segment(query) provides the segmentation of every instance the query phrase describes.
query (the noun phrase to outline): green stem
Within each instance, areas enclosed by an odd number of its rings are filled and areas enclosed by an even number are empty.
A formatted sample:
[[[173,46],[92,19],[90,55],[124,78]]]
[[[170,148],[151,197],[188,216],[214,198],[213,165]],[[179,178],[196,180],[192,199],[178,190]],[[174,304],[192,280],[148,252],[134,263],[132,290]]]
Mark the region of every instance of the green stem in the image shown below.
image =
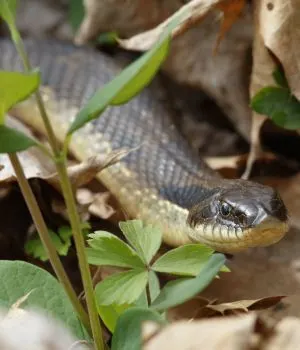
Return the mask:
[[[35,96],[38,108],[40,112],[40,114],[44,123],[48,138],[55,157],[59,157],[60,151],[59,146],[57,141],[51,124],[49,119],[47,115],[46,109],[40,92],[38,89],[34,94]],[[22,61],[24,68],[25,71],[28,72],[32,69],[21,38],[18,34],[17,36],[14,37],[15,46],[18,53]]]
[[[67,170],[63,161],[58,161],[56,164],[59,177],[67,208],[69,218],[73,232],[73,235],[77,253],[79,265],[85,293],[88,311],[96,349],[99,350],[103,350],[103,342],[100,321],[98,316],[96,303],[91,275],[85,252],[85,245],[81,227],[80,218],[77,211],[76,204],[71,184],[68,177]]]
[[[60,260],[49,234],[47,227],[32,190],[26,178],[21,164],[16,154],[9,154],[10,161],[13,167],[18,180],[19,185],[32,218],[36,228],[40,236],[42,242],[49,257],[52,266],[60,282],[63,286],[82,322],[88,331],[91,332],[88,316],[83,307],[80,303]]]
[[[77,253],[81,275],[85,292],[88,311],[95,347],[96,350],[104,350],[100,321],[98,316],[91,275],[85,253],[85,247],[80,220],[77,210],[75,200],[70,181],[68,177],[65,161],[66,151],[61,154],[58,144],[40,92],[38,90],[35,94],[38,108],[45,126],[49,141],[51,147],[55,157],[56,168],[58,173],[63,194],[65,200],[70,221]],[[18,53],[22,60],[24,67],[27,72],[31,69],[30,63],[26,53],[24,47],[21,37],[19,37],[14,39]]]

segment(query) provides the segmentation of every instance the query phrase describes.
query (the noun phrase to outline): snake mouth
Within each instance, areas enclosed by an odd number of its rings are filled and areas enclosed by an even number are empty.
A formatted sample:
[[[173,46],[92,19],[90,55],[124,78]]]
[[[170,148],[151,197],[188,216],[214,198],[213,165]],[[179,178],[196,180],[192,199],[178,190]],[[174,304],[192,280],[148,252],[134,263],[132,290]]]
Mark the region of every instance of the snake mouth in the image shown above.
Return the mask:
[[[195,242],[200,242],[208,246],[217,251],[224,253],[230,253],[239,252],[251,248],[268,246],[278,242],[284,237],[288,230],[289,226],[287,221],[281,221],[273,217],[268,217],[259,224],[253,227],[243,228],[213,223],[205,224],[198,224],[190,235],[190,239]]]

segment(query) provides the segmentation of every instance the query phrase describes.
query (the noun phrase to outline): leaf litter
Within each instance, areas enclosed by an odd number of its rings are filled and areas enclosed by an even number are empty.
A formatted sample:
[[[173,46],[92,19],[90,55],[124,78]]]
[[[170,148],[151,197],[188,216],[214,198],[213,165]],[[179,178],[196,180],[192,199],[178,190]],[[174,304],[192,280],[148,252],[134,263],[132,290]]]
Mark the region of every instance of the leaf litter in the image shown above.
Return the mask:
[[[272,1],[255,1],[255,13],[254,17],[255,21],[254,46],[254,60],[251,78],[250,96],[254,96],[259,89],[267,85],[274,85],[273,73],[276,67],[274,56],[276,57],[275,51],[270,54],[270,47],[267,43],[265,34],[260,32],[263,25],[268,25],[268,22],[261,16],[266,7],[274,5]],[[249,128],[247,130],[249,139],[251,140],[251,149],[247,171],[243,174],[245,178],[249,176],[255,160],[261,155],[265,156],[260,143],[260,130],[266,119],[266,117],[253,112],[252,119],[252,130],[250,135]],[[161,27],[159,26],[156,28],[144,33],[138,34],[129,39],[119,41],[124,46],[128,45],[128,48],[142,50],[152,41],[151,35],[154,37]],[[217,168],[229,166],[226,161],[211,159],[212,164]],[[240,160],[233,157],[230,160],[230,167],[234,168],[239,161]],[[255,254],[265,254],[263,249],[257,253],[255,252],[252,254],[255,260]],[[240,310],[240,308],[232,304],[232,310]],[[229,306],[224,312],[230,312],[231,308]],[[274,304],[276,304],[276,298],[280,299],[282,297],[274,297]],[[288,54],[290,50],[284,50],[284,54]],[[208,308],[212,311],[218,313],[219,311]],[[294,290],[291,285],[289,290]],[[244,118],[243,113],[239,117]],[[250,258],[246,254],[245,259]],[[250,307],[248,300],[246,304]],[[242,303],[243,307],[245,307],[245,303]],[[286,1],[284,5],[288,5]],[[293,66],[297,67],[297,63]],[[280,41],[277,36],[277,41]],[[261,260],[262,265],[264,260]],[[228,306],[221,306],[225,308]],[[276,255],[274,254],[274,260]],[[244,278],[247,278],[244,274]],[[259,278],[263,278],[261,275]],[[278,249],[280,250],[280,245]]]
[[[275,20],[270,20],[266,26],[280,23],[280,29],[277,33],[270,35],[270,28],[263,28],[263,37],[265,41],[260,47],[261,49],[260,53],[254,55],[254,62],[256,57],[258,62],[259,63],[253,65],[255,69],[252,75],[251,91],[258,91],[257,82],[255,74],[258,74],[260,80],[263,74],[264,73],[272,71],[274,67],[274,62],[266,49],[266,47],[273,52],[273,54],[278,58],[279,56],[275,53],[285,52],[286,54],[288,50],[281,50],[284,46],[279,45],[280,51],[278,48],[278,43],[276,38],[276,34],[280,37],[285,36],[290,28],[286,28],[282,19],[277,13],[277,18],[275,15]],[[251,305],[259,301],[247,301],[230,303],[215,305],[210,305],[208,308],[213,311],[219,313],[230,312],[233,310],[248,310]],[[252,147],[256,152],[254,158],[260,149],[259,138],[259,131],[263,123],[265,118],[257,115],[253,116],[252,137],[251,135],[252,143]],[[289,8],[288,0],[281,5],[278,1],[258,2],[257,3],[265,6],[264,10],[270,6],[277,9],[279,5],[281,10],[280,15],[287,12],[287,18],[292,14],[287,11],[281,9],[290,9]],[[280,324],[279,329],[284,331],[286,328],[286,324],[292,325],[291,328],[293,329],[300,326],[295,320],[289,320],[285,322],[282,322],[283,326]],[[281,62],[286,69],[287,66],[297,68],[297,64],[291,64],[290,58],[282,57]],[[74,172],[74,183],[81,183],[81,177],[82,173],[78,173]],[[297,77],[298,72],[294,70],[292,74],[288,73],[287,77],[290,84],[293,79],[293,75]],[[270,77],[270,73],[267,73],[265,79],[264,77],[260,83],[263,87]],[[266,61],[265,59],[266,67],[260,60],[261,58],[263,62],[263,50],[265,55]],[[293,91],[297,96],[297,86],[292,86]],[[296,2],[295,0],[294,2],[290,2],[292,7]],[[94,176],[87,174],[88,179]],[[289,64],[283,64],[283,62],[289,62]],[[280,339],[275,340],[280,343]],[[272,347],[266,347],[267,350]],[[282,297],[274,297],[278,299]],[[84,178],[83,182],[86,181]]]
[[[275,323],[255,313],[246,315],[195,321],[194,322],[180,321],[164,327],[155,326],[155,323],[146,323],[143,328],[144,338],[143,350],[166,349],[179,350],[187,350],[193,348],[197,349],[203,348],[213,350],[240,350],[254,348],[260,350],[288,350],[297,349],[299,344],[300,338],[299,334],[300,326],[300,320],[293,317],[287,317],[277,323]],[[152,335],[149,337],[149,326],[152,330]]]
[[[84,186],[88,186],[90,182],[94,179],[97,173],[109,166],[116,163],[133,150],[121,149],[113,152],[109,155],[105,157],[101,155],[89,158],[85,161],[75,165],[71,163],[68,168],[68,174],[73,186],[77,192],[78,203],[83,216],[85,212],[100,218],[106,219],[110,218],[116,211],[108,203],[109,196],[107,192],[94,193]],[[62,199],[59,200],[60,188],[59,181],[53,163],[42,151],[37,148],[32,148],[19,154],[20,160],[24,170],[26,178],[30,180],[34,180],[38,179],[50,185],[53,189],[53,193],[58,193],[49,200],[53,202],[53,209],[56,213],[61,212],[64,218],[66,213]],[[11,184],[16,183],[15,173],[6,154],[0,154],[0,183],[5,184]],[[8,120],[8,124],[33,138],[32,132],[19,121],[11,117]],[[89,218],[85,216],[85,219]]]

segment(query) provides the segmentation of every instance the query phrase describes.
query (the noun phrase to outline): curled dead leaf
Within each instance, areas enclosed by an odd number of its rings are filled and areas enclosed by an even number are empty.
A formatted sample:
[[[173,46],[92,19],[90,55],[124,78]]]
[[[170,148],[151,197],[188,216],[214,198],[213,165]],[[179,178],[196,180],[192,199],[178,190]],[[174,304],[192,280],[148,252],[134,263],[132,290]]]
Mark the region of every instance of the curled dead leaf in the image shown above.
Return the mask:
[[[121,149],[113,151],[107,156],[99,155],[88,158],[87,160],[75,165],[68,167],[68,175],[71,182],[74,188],[78,188],[79,187],[87,184],[92,181],[99,172],[110,166],[119,162],[119,161],[137,148],[131,149],[123,148],[125,149]],[[60,191],[59,179],[56,172],[44,178],[44,179]]]
[[[282,65],[292,93],[300,100],[300,0],[259,0],[259,6],[260,10],[259,15],[261,19],[259,28],[264,44],[280,62]]]
[[[265,20],[261,15],[263,5],[263,1],[258,0],[255,2],[254,17],[255,29],[254,33],[253,52],[253,59],[250,89],[250,96],[252,97],[262,88],[270,85],[274,85],[273,73],[276,67],[273,59],[265,45],[261,32],[261,28]],[[245,179],[249,178],[254,161],[258,158],[262,151],[260,140],[260,130],[266,119],[267,118],[252,111],[252,120],[250,144],[250,151],[246,169],[242,177]]]
[[[222,303],[218,304],[216,300],[209,300],[205,298],[201,297],[197,297],[183,304],[168,311],[168,319],[173,321],[186,319],[191,320],[223,316],[230,316],[248,312],[251,311],[264,310],[269,309],[277,305],[285,296],[271,296],[253,300],[238,300],[238,301]]]
[[[120,46],[128,50],[132,50],[145,51],[151,48],[169,24],[172,21],[177,18],[182,18],[172,33],[172,37],[174,38],[182,34],[197,23],[211,10],[216,8],[222,11],[224,15],[223,18],[220,31],[216,43],[214,52],[216,52],[221,41],[239,16],[245,5],[245,0],[224,0],[192,0],[182,7],[165,21],[155,28],[131,37],[130,39],[118,40]]]
[[[145,51],[150,49],[167,27],[171,21],[176,20],[176,18],[180,18],[178,25],[172,32],[172,36],[175,37],[185,32],[189,28],[199,21],[212,9],[221,1],[219,0],[192,0],[182,7],[165,21],[159,25],[155,28],[145,32],[136,35],[126,40],[118,40],[120,46],[128,50],[132,50]]]
[[[244,300],[227,303],[215,304],[209,304],[204,307],[215,312],[215,315],[230,315],[238,313],[245,313],[249,311],[266,309],[274,306],[280,302],[285,296],[274,296],[270,297],[267,297],[255,300]]]

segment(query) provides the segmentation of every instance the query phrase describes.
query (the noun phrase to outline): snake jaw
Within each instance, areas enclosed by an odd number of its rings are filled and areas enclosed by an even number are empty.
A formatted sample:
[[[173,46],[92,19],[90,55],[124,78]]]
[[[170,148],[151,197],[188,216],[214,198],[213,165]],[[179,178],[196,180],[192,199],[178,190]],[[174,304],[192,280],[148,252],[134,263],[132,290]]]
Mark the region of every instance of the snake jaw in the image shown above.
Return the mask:
[[[269,218],[257,226],[252,228],[242,230],[241,228],[229,227],[224,225],[208,224],[200,224],[195,227],[190,234],[190,239],[194,242],[200,242],[208,246],[217,251],[225,253],[231,253],[240,252],[249,248],[269,246],[281,240],[285,235],[288,230],[289,226],[287,222],[282,222],[274,218]]]

